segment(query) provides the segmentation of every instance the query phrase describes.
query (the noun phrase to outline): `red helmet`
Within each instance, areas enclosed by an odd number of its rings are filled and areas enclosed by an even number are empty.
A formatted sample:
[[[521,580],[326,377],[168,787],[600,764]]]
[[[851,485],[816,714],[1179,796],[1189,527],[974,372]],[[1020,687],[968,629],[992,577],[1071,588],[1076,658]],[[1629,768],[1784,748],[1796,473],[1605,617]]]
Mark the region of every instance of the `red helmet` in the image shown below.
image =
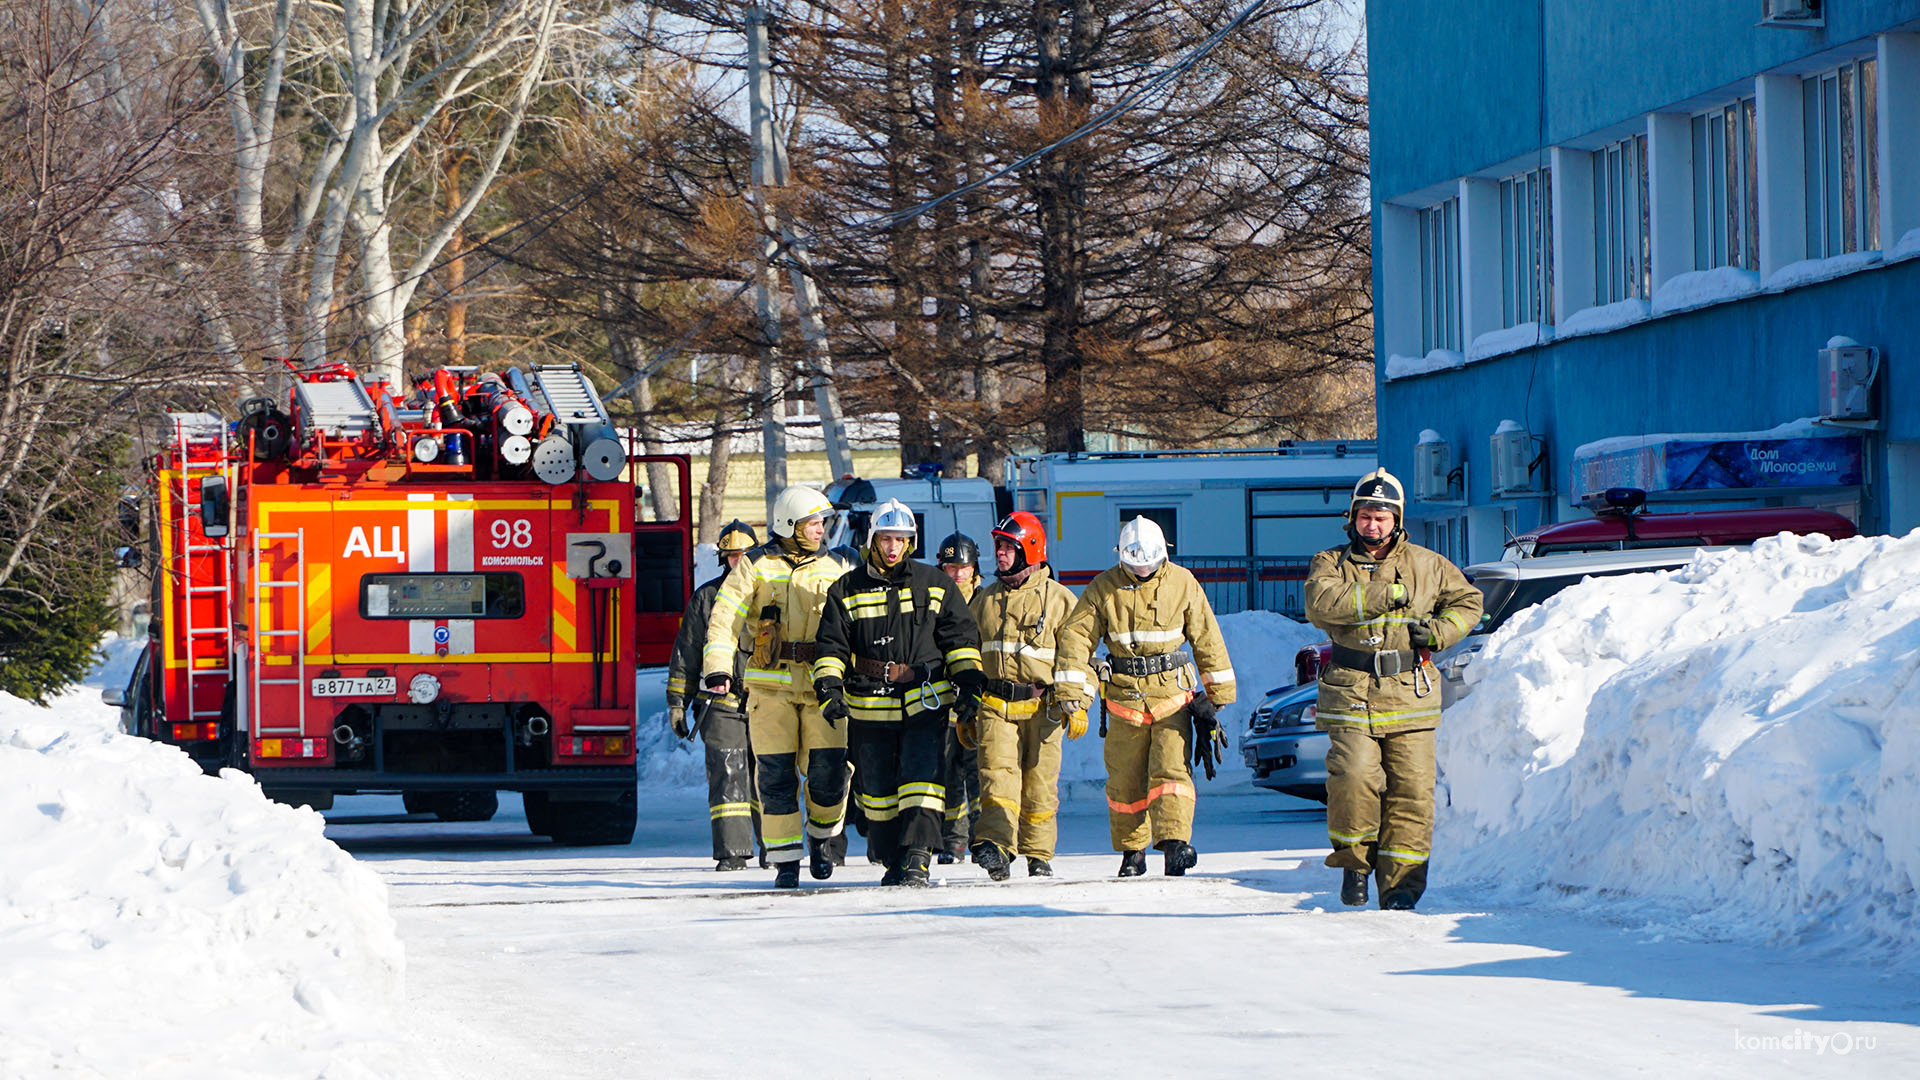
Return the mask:
[[[1036,515],[1025,511],[1015,511],[1002,520],[992,531],[992,535],[997,538],[1003,537],[1012,543],[1016,550],[1015,564],[1009,571],[1016,573],[1030,566],[1046,562],[1046,539],[1043,524]]]

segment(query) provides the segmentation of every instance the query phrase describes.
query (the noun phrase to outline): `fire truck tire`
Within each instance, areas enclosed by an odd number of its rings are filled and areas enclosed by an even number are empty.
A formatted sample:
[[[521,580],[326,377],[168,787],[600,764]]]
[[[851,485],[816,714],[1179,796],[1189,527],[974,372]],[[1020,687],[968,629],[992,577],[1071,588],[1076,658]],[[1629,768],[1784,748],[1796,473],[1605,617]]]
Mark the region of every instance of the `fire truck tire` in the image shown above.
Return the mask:
[[[529,829],[534,835],[549,837],[553,836],[551,805],[546,792],[530,791],[523,794],[525,814]]]
[[[497,792],[486,789],[470,789],[437,793],[433,811],[443,822],[480,822],[490,820],[498,810]]]
[[[550,801],[547,810],[552,837],[556,844],[571,846],[625,845],[631,842],[637,822],[637,800],[635,792],[629,791],[615,798],[589,801]]]
[[[441,793],[425,791],[402,791],[404,811],[409,814],[422,814],[437,813]]]

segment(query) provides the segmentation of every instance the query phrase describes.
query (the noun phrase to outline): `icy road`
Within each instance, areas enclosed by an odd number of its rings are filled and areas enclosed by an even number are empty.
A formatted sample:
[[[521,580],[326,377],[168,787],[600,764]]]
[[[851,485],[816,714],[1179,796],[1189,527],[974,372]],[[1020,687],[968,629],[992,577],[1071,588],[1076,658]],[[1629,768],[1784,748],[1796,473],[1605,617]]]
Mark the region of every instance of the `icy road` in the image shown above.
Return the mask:
[[[489,824],[429,826],[400,817],[396,798],[340,799],[326,833],[386,878],[407,955],[407,1013],[394,1019],[408,1046],[410,1077],[880,1077],[1381,1075],[1920,1076],[1920,986],[1863,962],[1675,937],[1651,926],[1619,926],[1569,910],[1493,909],[1437,886],[1415,914],[1342,909],[1333,893],[1337,875],[1320,866],[1325,818],[1318,806],[1249,787],[1236,769],[1234,788],[1203,784],[1197,838],[1202,863],[1184,880],[1161,878],[1155,852],[1147,879],[1115,880],[1098,787],[1076,784],[1065,806],[1057,879],[991,884],[975,866],[937,867],[933,890],[881,889],[860,848],[831,880],[776,895],[769,872],[715,874],[707,850],[705,805],[697,790],[642,796],[640,833],[627,849],[560,849],[528,837],[513,796]]]

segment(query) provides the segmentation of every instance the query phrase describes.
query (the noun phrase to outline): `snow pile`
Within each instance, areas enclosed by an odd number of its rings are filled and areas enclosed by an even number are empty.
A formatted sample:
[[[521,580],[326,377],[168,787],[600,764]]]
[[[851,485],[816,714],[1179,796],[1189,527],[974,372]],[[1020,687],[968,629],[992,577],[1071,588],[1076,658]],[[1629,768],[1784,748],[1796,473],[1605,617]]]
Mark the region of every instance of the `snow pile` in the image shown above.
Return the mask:
[[[1457,351],[1437,348],[1422,356],[1413,357],[1398,355],[1390,356],[1386,366],[1385,378],[1389,381],[1413,377],[1438,371],[1457,369],[1467,362],[1466,355]]]
[[[43,709],[0,694],[0,951],[8,976],[0,985],[0,1077],[369,1076],[366,1056],[385,1054],[378,1014],[400,1000],[403,959],[383,882],[325,839],[320,814],[270,803],[244,775],[208,778],[180,751],[118,733],[118,712],[99,702],[95,690],[76,690]],[[125,649],[114,649],[105,682],[124,682]]]
[[[1465,357],[1467,364],[1527,348],[1531,348],[1551,343],[1555,336],[1552,324],[1541,322],[1527,322],[1480,334],[1469,345]]]
[[[1744,297],[1758,292],[1762,285],[1756,272],[1730,266],[1722,267],[1679,274],[1657,288],[1652,298],[1651,308],[1654,315],[1694,309]]]
[[[1588,581],[1517,617],[1497,632],[1467,671],[1473,693],[1449,712],[1438,743],[1444,790],[1435,869],[1444,881],[1474,880],[1516,899],[1550,900],[1570,889],[1582,905],[1598,901],[1702,934],[1873,947],[1909,960],[1920,955],[1920,684],[1920,535],[1919,531],[1902,538],[1775,537],[1744,551],[1704,552],[1683,569]]]
[[[1651,317],[1652,309],[1648,301],[1637,298],[1629,298],[1616,302],[1583,308],[1566,318],[1556,329],[1556,339],[1565,339],[1576,336],[1610,331],[1643,322]]]

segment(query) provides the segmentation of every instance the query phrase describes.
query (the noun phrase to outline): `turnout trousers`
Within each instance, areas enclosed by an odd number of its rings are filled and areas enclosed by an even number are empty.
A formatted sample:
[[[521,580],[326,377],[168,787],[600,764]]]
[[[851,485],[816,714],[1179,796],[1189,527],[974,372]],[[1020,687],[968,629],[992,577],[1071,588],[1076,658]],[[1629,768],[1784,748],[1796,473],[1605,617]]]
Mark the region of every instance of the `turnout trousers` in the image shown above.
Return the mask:
[[[754,788],[754,763],[749,743],[747,715],[741,709],[717,701],[708,706],[699,730],[704,747],[714,859],[753,857],[759,822],[759,806]]]
[[[950,725],[946,735],[943,757],[942,782],[947,791],[944,812],[943,842],[947,847],[964,849],[977,834],[980,812],[980,751],[961,747],[956,730]]]
[[[811,837],[818,843],[828,843],[841,834],[848,793],[848,757],[845,731],[827,724],[810,692],[804,697],[782,694],[755,687],[747,698],[748,728],[761,804],[761,837],[771,863],[797,862],[803,857],[805,837]],[[802,812],[802,780],[804,784],[804,819]]]
[[[889,867],[895,866],[906,848],[936,850],[940,847],[946,787],[940,781],[944,746],[949,726],[947,710],[934,710],[896,721],[851,721],[850,744],[853,758],[855,798],[867,820],[867,849]]]
[[[1049,720],[1042,709],[1021,718],[1010,718],[1004,710],[983,703],[979,712],[981,807],[975,841],[991,841],[1012,854],[1049,861],[1055,856],[1057,837],[1058,787],[1064,740],[1064,725]]]
[[[1381,896],[1394,892],[1409,893],[1416,902],[1425,889],[1434,818],[1435,730],[1429,729],[1376,735],[1359,728],[1332,728],[1327,756],[1328,828],[1332,852],[1324,861],[1327,866],[1375,873]]]
[[[1190,841],[1196,794],[1188,764],[1192,734],[1190,711],[1186,707],[1144,726],[1116,716],[1111,717],[1103,754],[1108,775],[1106,787],[1112,844],[1116,851],[1143,850],[1164,840]]]

